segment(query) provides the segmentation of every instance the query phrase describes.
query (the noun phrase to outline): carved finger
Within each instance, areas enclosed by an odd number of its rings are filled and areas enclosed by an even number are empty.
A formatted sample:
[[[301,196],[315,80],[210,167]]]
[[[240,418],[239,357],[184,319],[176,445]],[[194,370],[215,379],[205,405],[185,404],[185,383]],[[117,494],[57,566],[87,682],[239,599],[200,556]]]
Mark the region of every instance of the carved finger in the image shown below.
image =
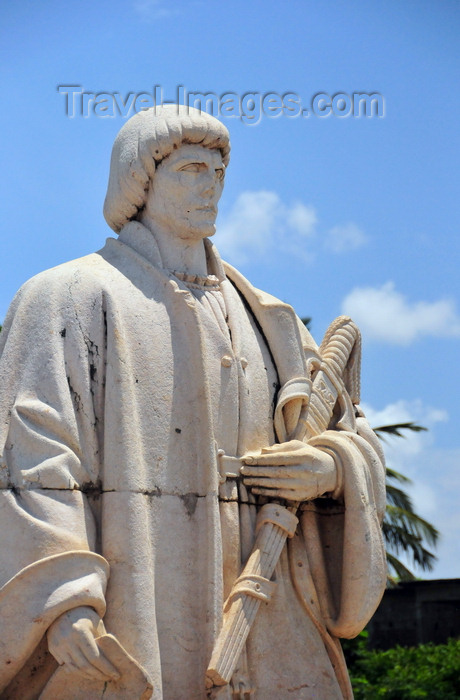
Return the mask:
[[[298,477],[300,473],[304,473],[308,471],[304,466],[296,465],[280,465],[271,467],[263,466],[243,466],[240,471],[244,477],[256,477],[279,478],[294,478]]]
[[[93,666],[103,674],[105,679],[109,678],[112,680],[117,680],[120,678],[120,674],[117,670],[108,660],[101,652],[97,660],[93,661]]]
[[[71,660],[71,657],[70,657],[64,661],[64,663],[65,669],[66,669],[79,672],[80,673],[81,672],[79,667]]]
[[[98,670],[95,666],[94,667],[79,648],[74,648],[72,652],[72,665],[78,669],[80,673],[84,674],[86,676],[95,680],[104,682],[107,681],[107,675]]]
[[[91,635],[85,635],[80,640],[80,648],[84,655],[92,665],[104,675],[105,679],[108,677],[115,680],[121,677],[117,670],[104,655],[100,650],[93,636]]]
[[[296,494],[296,490],[280,489],[254,488],[253,487],[252,493],[270,498],[281,498],[285,500],[298,501],[299,499]],[[306,500],[303,496],[301,500]]]
[[[61,656],[63,662],[59,664],[64,666],[65,668],[69,670],[75,671],[79,673],[85,673],[80,666],[80,659],[82,658],[77,655],[77,664],[75,661],[75,649],[73,649],[72,652],[63,652]]]
[[[305,449],[305,443],[299,440],[292,440],[287,442],[279,443],[274,444],[268,447],[263,447],[261,451],[262,454],[268,454],[272,452],[293,452]]]
[[[62,652],[56,652],[53,650],[49,649],[50,652],[56,661],[59,665],[63,665],[66,661],[66,659]],[[69,659],[70,661],[70,656]]]
[[[300,480],[294,480],[283,478],[268,479],[266,478],[245,478],[244,483],[246,486],[273,489],[292,489],[305,488],[304,482]]]
[[[281,464],[297,465],[301,464],[309,456],[299,452],[293,452],[291,453],[282,451],[284,452],[272,452],[256,456],[244,457],[243,460],[244,464],[251,465],[270,466],[268,465],[278,466]]]

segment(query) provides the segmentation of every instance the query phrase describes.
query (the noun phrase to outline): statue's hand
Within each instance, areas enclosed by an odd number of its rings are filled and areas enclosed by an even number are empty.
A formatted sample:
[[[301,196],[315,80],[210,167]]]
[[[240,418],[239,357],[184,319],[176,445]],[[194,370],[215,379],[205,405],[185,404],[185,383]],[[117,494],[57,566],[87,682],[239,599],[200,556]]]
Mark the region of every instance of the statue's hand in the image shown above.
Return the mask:
[[[77,668],[82,674],[92,679],[103,681],[119,679],[120,675],[117,670],[100,651],[95,640],[98,625],[101,621],[99,616],[92,607],[80,606],[63,614],[55,620],[48,630],[47,636],[49,651],[60,665],[65,664],[73,668]]]
[[[252,493],[272,498],[281,498],[293,501],[301,501],[310,500],[335,490],[337,482],[337,470],[332,456],[326,452],[297,440],[273,445],[262,450],[260,454],[252,454],[244,456],[241,460],[246,464],[241,469],[245,485],[251,487]]]

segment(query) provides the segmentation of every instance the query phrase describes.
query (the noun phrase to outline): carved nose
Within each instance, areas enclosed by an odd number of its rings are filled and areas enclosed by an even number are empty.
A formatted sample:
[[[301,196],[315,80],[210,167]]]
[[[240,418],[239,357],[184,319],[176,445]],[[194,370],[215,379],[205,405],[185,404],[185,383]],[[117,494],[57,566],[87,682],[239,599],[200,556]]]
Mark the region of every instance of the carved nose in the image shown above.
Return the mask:
[[[217,182],[218,182],[217,175],[213,172],[205,172],[204,191],[204,195],[210,196],[214,194],[216,190]]]
[[[216,186],[214,179],[210,179],[208,183],[206,183],[203,193],[204,196],[210,196],[214,195]]]

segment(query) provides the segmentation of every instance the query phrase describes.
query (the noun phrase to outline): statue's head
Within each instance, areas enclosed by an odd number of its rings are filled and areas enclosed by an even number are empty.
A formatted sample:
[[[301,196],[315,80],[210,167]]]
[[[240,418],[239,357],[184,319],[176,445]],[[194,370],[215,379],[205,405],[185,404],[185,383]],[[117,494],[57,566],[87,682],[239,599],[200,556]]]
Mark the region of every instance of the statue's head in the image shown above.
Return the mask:
[[[200,147],[206,149],[205,158],[211,168],[220,163],[226,166],[229,160],[230,145],[228,131],[222,123],[213,117],[196,109],[177,105],[167,105],[139,112],[124,125],[118,134],[113,146],[108,187],[104,208],[104,215],[109,226],[118,233],[129,220],[138,218],[147,203],[151,204],[152,197],[148,202],[149,191],[154,184],[155,172],[167,158],[168,165],[177,159],[177,152],[179,148],[189,156]],[[185,172],[190,172],[192,165],[184,165]],[[195,160],[189,157],[189,161]]]

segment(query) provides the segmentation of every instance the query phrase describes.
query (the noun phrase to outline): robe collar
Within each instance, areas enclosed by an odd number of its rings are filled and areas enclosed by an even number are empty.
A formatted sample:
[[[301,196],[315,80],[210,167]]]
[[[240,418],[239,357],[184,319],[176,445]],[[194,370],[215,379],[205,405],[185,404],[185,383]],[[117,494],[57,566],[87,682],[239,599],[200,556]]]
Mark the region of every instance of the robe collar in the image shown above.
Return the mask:
[[[123,243],[133,249],[155,267],[166,269],[163,264],[160,251],[154,235],[151,231],[138,221],[130,221],[121,229],[118,239]],[[224,267],[221,259],[215,247],[209,239],[205,238],[204,243],[208,268],[208,274],[213,274],[221,281],[226,278]]]
[[[130,221],[122,228],[117,239],[131,248],[155,267],[163,268],[163,264],[158,246],[153,234],[142,224],[137,221]]]

